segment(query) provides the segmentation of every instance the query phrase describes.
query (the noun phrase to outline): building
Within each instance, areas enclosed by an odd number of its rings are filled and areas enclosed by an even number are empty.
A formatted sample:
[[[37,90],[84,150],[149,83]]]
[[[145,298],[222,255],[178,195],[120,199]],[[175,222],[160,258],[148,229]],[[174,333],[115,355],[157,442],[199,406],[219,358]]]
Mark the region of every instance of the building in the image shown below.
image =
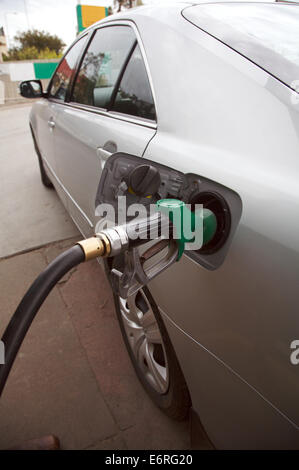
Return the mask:
[[[6,54],[7,54],[8,51],[6,38],[5,36],[3,27],[0,27],[0,63],[4,62],[3,61],[3,53]]]

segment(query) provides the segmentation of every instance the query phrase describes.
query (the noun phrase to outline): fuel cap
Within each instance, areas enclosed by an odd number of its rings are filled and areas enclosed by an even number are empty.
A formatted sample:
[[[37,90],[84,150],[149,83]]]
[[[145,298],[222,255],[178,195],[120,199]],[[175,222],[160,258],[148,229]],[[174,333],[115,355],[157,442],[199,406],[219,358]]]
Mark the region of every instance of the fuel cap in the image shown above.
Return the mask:
[[[161,182],[160,174],[156,167],[147,164],[143,164],[136,167],[131,173],[129,179],[129,186],[132,192],[137,195],[146,197],[154,195],[158,190],[160,186]]]

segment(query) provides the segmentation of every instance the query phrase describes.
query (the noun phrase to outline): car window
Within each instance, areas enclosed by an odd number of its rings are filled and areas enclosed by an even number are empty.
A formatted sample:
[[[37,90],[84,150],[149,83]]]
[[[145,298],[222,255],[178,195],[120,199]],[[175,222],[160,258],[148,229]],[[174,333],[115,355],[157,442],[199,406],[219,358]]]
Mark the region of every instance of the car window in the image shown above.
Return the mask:
[[[133,30],[127,26],[112,26],[103,28],[97,30],[94,37],[85,54],[77,77],[75,83],[73,91],[72,101],[83,104],[103,108],[107,108],[116,82],[128,55],[132,48],[136,40]]]
[[[111,109],[118,112],[152,120],[156,120],[156,115],[153,97],[149,81],[139,45],[136,46],[127,66],[119,87],[114,103]]]
[[[50,86],[49,95],[57,99],[64,100],[65,98],[67,89],[70,82],[71,77],[81,51],[86,41],[87,35],[83,37],[75,43],[63,59],[56,70],[54,75]]]

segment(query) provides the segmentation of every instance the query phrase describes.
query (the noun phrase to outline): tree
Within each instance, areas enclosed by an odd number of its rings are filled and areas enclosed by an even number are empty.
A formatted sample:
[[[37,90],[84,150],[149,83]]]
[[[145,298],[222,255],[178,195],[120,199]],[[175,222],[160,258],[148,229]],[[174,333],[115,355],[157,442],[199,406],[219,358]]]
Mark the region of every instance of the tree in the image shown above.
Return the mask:
[[[62,50],[65,45],[61,39],[57,35],[52,35],[44,31],[39,31],[35,29],[19,33],[14,37],[15,41],[19,42],[21,48],[34,47],[39,51],[43,50],[47,48],[56,52],[56,54],[61,54]]]
[[[122,9],[127,9],[143,5],[142,0],[114,0],[114,13],[122,11]]]
[[[35,29],[18,33],[14,39],[18,44],[17,46],[9,49],[8,54],[3,56],[3,60],[18,60],[52,58],[59,58],[62,54],[62,50],[65,45],[61,39],[57,35],[52,35],[44,31],[39,31]]]
[[[3,60],[6,61],[31,60],[32,59],[57,59],[61,57],[61,54],[56,54],[56,51],[45,48],[44,50],[38,51],[36,47],[27,47],[23,49],[13,48],[10,49],[8,54],[3,53]]]

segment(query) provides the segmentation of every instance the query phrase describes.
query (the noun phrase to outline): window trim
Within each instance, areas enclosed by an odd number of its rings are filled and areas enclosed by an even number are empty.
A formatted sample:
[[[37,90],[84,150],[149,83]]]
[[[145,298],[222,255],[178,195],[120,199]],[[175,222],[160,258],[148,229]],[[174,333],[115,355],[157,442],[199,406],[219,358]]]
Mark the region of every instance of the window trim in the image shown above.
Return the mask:
[[[50,100],[74,108],[95,113],[108,117],[154,129],[157,129],[158,120],[156,103],[156,99],[154,91],[153,84],[145,51],[139,32],[135,23],[131,20],[106,20],[103,24],[96,26],[92,26],[86,31],[90,36],[80,57],[80,61],[77,62],[73,80],[71,80],[72,88],[69,97],[72,95],[74,84],[86,51],[94,36],[97,30],[107,27],[116,26],[121,26],[125,25],[131,27],[133,30],[136,38],[125,62],[127,66],[127,59],[131,57],[131,54],[134,50],[137,44],[140,48],[141,53],[144,63],[154,103],[156,114],[156,120],[150,120],[120,113],[112,110],[111,111],[105,108],[100,108],[82,104],[71,101],[62,101],[49,97]],[[118,79],[123,75],[126,68],[126,66],[120,72]],[[115,86],[117,85],[118,81],[117,79]],[[113,97],[114,90],[112,94]]]
[[[157,129],[157,122],[155,121],[144,118],[136,117],[111,110],[112,111],[107,111],[106,109],[87,105],[73,102],[67,103],[60,100],[52,100],[56,102],[55,103],[71,108],[89,112],[95,114],[96,114],[130,123],[153,129]]]

